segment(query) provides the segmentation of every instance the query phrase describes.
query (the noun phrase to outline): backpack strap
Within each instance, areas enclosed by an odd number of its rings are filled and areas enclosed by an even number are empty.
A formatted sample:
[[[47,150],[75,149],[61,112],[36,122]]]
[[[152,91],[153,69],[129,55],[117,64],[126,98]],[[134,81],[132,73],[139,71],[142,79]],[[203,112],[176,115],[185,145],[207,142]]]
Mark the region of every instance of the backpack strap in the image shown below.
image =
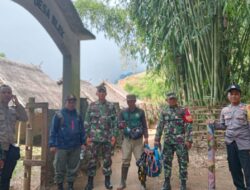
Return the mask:
[[[56,112],[56,116],[60,119],[60,126],[58,127],[61,127],[62,126],[64,122],[64,118],[61,110]]]

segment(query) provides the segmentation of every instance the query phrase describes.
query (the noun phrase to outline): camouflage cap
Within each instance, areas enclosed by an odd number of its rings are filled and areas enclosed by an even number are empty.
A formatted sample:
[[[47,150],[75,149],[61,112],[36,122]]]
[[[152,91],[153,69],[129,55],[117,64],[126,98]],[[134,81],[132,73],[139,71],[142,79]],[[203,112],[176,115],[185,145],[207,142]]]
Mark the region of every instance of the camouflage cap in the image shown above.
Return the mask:
[[[77,99],[75,95],[71,94],[66,97],[66,101],[72,100],[76,101]]]
[[[166,98],[171,99],[172,98],[176,98],[177,100],[177,96],[176,93],[172,92],[168,92],[170,93],[166,93]]]
[[[136,100],[136,95],[132,94],[128,94],[126,97],[127,102],[128,101],[132,100]]]
[[[237,84],[233,84],[229,86],[227,90],[227,93],[232,91],[233,90],[237,90],[237,91],[241,92],[240,86]]]
[[[101,85],[97,86],[97,91],[100,92],[105,92],[106,94],[106,87],[104,85]]]

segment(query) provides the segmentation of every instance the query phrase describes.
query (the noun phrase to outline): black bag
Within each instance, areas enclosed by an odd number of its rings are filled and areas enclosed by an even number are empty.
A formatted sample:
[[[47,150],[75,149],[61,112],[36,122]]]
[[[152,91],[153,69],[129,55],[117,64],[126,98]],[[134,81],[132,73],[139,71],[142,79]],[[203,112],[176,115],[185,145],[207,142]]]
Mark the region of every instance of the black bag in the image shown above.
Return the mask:
[[[20,159],[20,148],[13,145],[10,145],[9,149],[7,153],[7,159],[16,160],[16,161]]]
[[[143,128],[141,127],[137,127],[130,130],[130,138],[136,140],[142,137],[143,135]]]
[[[138,126],[140,127],[135,127],[131,128],[127,127],[125,129],[126,133],[125,134],[127,133],[129,137],[130,138],[134,140],[140,139],[143,135],[144,131],[143,130],[143,126]],[[130,124],[130,112],[128,112],[128,118]]]

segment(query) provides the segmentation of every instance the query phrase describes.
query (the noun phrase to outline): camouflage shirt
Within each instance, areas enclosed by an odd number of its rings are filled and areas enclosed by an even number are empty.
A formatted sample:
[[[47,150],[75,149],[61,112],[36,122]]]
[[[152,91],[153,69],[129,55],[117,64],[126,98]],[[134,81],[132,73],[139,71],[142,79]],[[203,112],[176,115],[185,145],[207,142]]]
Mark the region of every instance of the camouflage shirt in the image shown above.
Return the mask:
[[[164,135],[164,143],[173,144],[182,144],[186,142],[187,141],[192,142],[192,131],[191,116],[187,114],[187,109],[178,106],[174,107],[167,106],[162,109],[159,120],[155,136],[155,140],[156,142],[160,142],[160,140],[163,133]],[[191,117],[188,120],[187,117]]]
[[[242,103],[238,104],[240,105],[235,106],[231,105],[231,104],[223,108],[221,112],[220,119],[220,124],[215,125],[216,129],[225,129],[226,131],[225,136],[225,140],[226,144],[229,144],[235,141],[240,151],[241,150],[249,150],[250,148],[250,132],[249,121],[248,121],[246,105]]]
[[[23,106],[21,105],[20,104],[14,107],[7,107],[3,105],[0,102],[0,143],[3,150],[7,150],[9,149],[9,145],[14,143],[15,139],[15,125],[17,120],[22,121],[27,121],[28,119],[26,112]]]
[[[112,136],[113,136],[117,137],[118,133],[118,129],[117,116],[114,104],[110,102],[107,101],[103,102],[97,101],[90,104],[86,113],[85,119],[84,123],[87,137],[91,138],[92,141],[97,142],[111,142],[111,140]]]

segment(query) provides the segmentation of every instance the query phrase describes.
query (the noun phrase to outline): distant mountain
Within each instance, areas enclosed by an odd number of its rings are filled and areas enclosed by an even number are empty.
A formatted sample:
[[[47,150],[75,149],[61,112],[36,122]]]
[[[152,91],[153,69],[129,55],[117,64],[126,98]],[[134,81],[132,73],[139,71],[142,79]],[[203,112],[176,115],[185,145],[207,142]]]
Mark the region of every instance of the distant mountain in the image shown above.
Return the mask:
[[[137,75],[138,74],[142,72],[125,72],[127,73],[122,73],[117,80],[116,79],[114,83],[116,84],[119,83],[120,80],[127,78],[131,76]]]
[[[138,81],[142,79],[144,76],[145,78],[146,72],[141,72],[139,73],[133,74],[133,73],[119,80],[118,80],[117,84],[123,88],[124,89],[126,84],[134,85],[134,86],[138,85]]]
[[[164,78],[160,76],[156,75],[154,75],[146,74],[146,72],[143,72],[135,74],[125,77],[125,78],[118,81],[118,85],[129,93],[133,93],[133,94],[137,95],[137,97],[144,101],[147,101],[157,103],[164,102],[165,98],[165,94],[167,90],[167,87],[166,87]]]
[[[124,73],[120,75],[119,79],[122,79],[127,78],[125,77],[135,74],[132,72],[126,72],[128,73]]]

